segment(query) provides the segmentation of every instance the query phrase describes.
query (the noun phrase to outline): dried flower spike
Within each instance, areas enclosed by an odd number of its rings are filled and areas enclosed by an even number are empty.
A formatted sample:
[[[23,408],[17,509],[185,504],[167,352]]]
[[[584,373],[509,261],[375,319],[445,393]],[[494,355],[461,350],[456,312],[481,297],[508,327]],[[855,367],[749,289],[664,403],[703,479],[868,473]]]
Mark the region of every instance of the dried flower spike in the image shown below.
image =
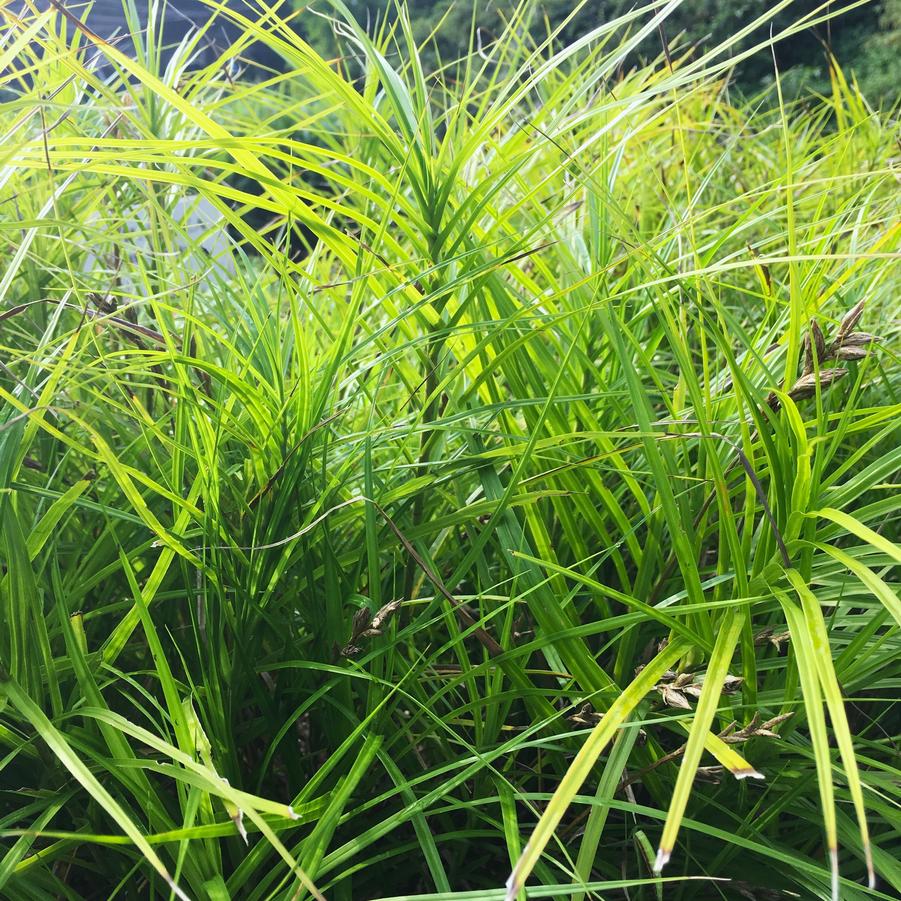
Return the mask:
[[[573,724],[578,726],[593,727],[599,723],[602,718],[602,714],[596,712],[590,703],[586,703],[574,714],[570,715],[567,719]]]
[[[818,373],[810,373],[798,379],[789,392],[789,396],[795,401],[815,396],[817,383],[823,390],[846,375],[848,370],[840,368],[821,369]]]
[[[865,358],[868,354],[867,348],[862,346],[850,346],[844,345],[836,349],[835,355],[836,359],[844,361],[856,361]]]
[[[671,707],[690,710],[691,706],[687,698],[682,692],[672,688],[668,685],[658,684],[656,687],[661,694],[665,704]]]
[[[779,738],[775,728],[794,714],[790,712],[785,714],[781,714],[759,725],[759,713],[755,713],[750,722],[740,730],[734,732],[736,723],[732,723],[721,732],[719,737],[728,744],[736,744],[745,742],[754,737]]]
[[[773,645],[776,650],[781,653],[782,645],[790,640],[790,634],[787,630],[777,633],[774,627],[770,626],[765,628],[754,636],[754,642],[755,646],[759,646],[768,642]]]
[[[805,357],[803,375],[806,375],[814,371],[815,366],[820,365],[828,359],[828,352],[824,335],[816,319],[811,319],[809,332],[804,339],[804,353]]]
[[[881,339],[877,336],[872,334],[861,332],[853,332],[843,338],[842,343],[842,347],[856,347],[867,346],[873,343],[878,343]]]
[[[394,615],[400,608],[402,604],[402,600],[396,600],[387,603],[380,608],[373,618],[371,626],[373,630],[380,630]]]
[[[862,316],[866,300],[862,299],[844,316],[840,323],[838,331],[836,335],[836,345],[844,344],[846,338],[853,330]]]

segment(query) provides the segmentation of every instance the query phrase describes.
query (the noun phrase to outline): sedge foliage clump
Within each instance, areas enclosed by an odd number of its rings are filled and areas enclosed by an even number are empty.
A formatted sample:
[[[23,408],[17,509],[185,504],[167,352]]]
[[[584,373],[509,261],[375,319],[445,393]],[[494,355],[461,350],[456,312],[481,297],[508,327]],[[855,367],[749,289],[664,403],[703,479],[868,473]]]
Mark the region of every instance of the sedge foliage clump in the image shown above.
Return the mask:
[[[898,267],[899,215],[897,122],[869,105],[833,60],[831,93],[787,105],[779,92],[740,101],[730,95],[728,75],[781,2],[719,45],[690,54],[675,41],[655,63],[633,67],[633,49],[660,31],[678,0],[583,24],[579,39],[535,38],[523,8],[490,41],[474,27],[469,53],[428,72],[403,12],[373,37],[335,8],[341,58],[322,59],[277,12],[235,18],[244,36],[207,69],[192,69],[193,34],[161,68],[150,50],[135,61],[53,12],[2,16],[6,97],[0,115],[0,891],[7,898],[379,899],[630,898],[886,898],[898,891],[899,471]],[[234,65],[250,42],[266,42],[286,68],[243,79]],[[765,38],[776,42],[837,11],[821,9]]]

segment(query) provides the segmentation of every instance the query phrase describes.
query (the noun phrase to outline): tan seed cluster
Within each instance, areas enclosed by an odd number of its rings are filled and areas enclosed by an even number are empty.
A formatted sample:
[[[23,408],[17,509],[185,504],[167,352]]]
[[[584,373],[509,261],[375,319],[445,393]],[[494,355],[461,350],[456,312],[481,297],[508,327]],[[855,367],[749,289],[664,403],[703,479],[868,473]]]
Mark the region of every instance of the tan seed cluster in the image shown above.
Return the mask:
[[[803,369],[801,375],[788,391],[788,395],[796,401],[815,396],[817,389],[824,390],[848,374],[847,370],[839,366],[823,367],[826,362],[848,362],[861,360],[867,355],[870,345],[879,341],[878,336],[863,332],[853,331],[864,311],[865,301],[861,300],[843,317],[832,343],[828,342],[816,319],[811,320],[808,332],[805,336],[803,346]],[[775,392],[768,394],[767,403],[772,410],[778,410],[781,402]]]

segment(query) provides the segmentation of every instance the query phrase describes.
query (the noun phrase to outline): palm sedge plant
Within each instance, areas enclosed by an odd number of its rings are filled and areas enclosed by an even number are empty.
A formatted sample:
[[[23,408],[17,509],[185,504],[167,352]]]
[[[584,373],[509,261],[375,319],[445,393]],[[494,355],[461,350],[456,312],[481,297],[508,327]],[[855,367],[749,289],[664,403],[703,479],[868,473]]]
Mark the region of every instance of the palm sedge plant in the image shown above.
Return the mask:
[[[721,46],[693,54],[674,39],[657,61],[634,62],[680,0],[638,8],[563,47],[530,5],[512,11],[506,31],[487,40],[474,23],[471,53],[426,72],[404,11],[368,34],[339,3],[332,8],[342,57],[326,60],[303,41],[284,10],[232,16],[245,36],[205,70],[190,69],[193,35],[165,69],[150,49],[134,61],[57,11],[5,16],[0,68],[14,93],[2,104],[0,323],[0,618],[0,890],[6,898],[478,899],[553,898],[889,898],[900,889],[896,693],[899,682],[898,513],[898,215],[896,122],[870,107],[833,61],[831,95],[788,103],[779,92],[736,100],[728,73],[740,58],[839,12],[825,4],[784,33],[757,37],[781,2]],[[254,81],[233,76],[249,42],[264,41],[287,65]],[[189,211],[210,204],[222,221],[199,230]]]

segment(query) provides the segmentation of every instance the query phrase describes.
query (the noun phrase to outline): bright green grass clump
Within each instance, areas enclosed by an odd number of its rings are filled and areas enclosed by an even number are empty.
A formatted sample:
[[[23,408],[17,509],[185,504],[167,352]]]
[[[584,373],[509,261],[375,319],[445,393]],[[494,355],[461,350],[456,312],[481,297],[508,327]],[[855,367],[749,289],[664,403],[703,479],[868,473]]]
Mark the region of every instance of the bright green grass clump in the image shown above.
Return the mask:
[[[426,74],[406,23],[370,39],[338,10],[346,56],[323,61],[276,17],[243,25],[286,57],[289,71],[254,84],[220,66],[189,72],[190,45],[164,72],[101,48],[121,74],[101,82],[90,62],[97,46],[55,16],[4,19],[0,59],[28,67],[34,39],[46,47],[30,87],[0,105],[0,891],[7,899],[506,899],[891,898],[901,889],[898,770],[901,601],[898,596],[901,375],[898,364],[899,215],[897,122],[872,110],[834,65],[833,95],[788,108],[779,94],[738,102],[727,89],[732,45],[634,68],[630,49],[654,34],[674,4],[656,4],[611,23],[589,23],[575,46],[529,37],[521,12],[502,36],[476,35],[470,56]]]

